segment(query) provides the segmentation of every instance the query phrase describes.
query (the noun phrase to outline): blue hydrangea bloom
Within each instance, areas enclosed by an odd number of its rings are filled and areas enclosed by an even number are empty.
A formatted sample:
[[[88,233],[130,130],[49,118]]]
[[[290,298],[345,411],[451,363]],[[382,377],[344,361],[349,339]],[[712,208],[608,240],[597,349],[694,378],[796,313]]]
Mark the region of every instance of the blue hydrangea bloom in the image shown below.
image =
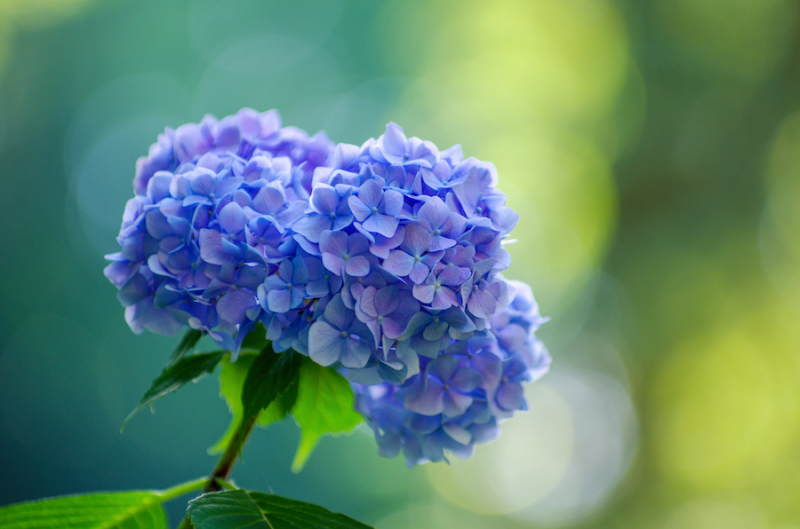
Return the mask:
[[[127,203],[118,240],[122,251],[106,257],[113,262],[104,270],[107,277],[120,289],[119,298],[126,310],[126,319],[134,332],[149,331],[172,335],[187,327],[203,330],[223,347],[234,349],[254,320],[273,317],[259,305],[258,292],[267,277],[272,278],[266,285],[276,300],[274,309],[298,309],[305,294],[302,288],[285,300],[274,286],[297,256],[297,246],[287,228],[303,216],[308,204],[314,170],[332,160],[334,146],[322,133],[312,136],[294,127],[282,127],[277,111],[260,113],[245,109],[221,120],[206,115],[200,124],[185,124],[175,130],[168,129],[137,163],[134,184],[135,197]]]
[[[512,416],[515,411],[528,410],[522,384],[539,379],[547,370],[551,360],[544,346],[533,334],[546,319],[540,317],[529,288],[522,283],[507,281],[513,292],[513,300],[505,309],[495,314],[492,320],[492,330],[476,333],[466,340],[448,339],[449,345],[432,359],[422,356],[420,372],[399,384],[384,381],[375,385],[352,383],[356,396],[356,406],[374,432],[382,457],[394,457],[402,451],[409,465],[446,460],[447,452],[459,458],[470,458],[475,445],[494,440],[499,433],[499,422]]]
[[[546,373],[551,358],[533,333],[543,321],[527,285],[504,279],[501,273],[511,262],[502,242],[518,222],[518,215],[506,205],[493,164],[462,156],[459,145],[440,152],[432,142],[407,137],[399,126],[390,122],[384,134],[361,145],[333,144],[321,133],[311,136],[294,127],[282,127],[278,113],[245,109],[221,120],[206,115],[201,122],[166,130],[135,167],[134,197],[127,203],[119,236],[120,252],[108,256],[107,277],[116,285],[131,329],[173,334],[184,328],[199,329],[235,355],[246,334],[262,325],[277,352],[292,348],[322,365],[337,368],[354,384],[358,409],[374,429],[382,455],[394,456],[402,449],[409,464],[442,460],[446,451],[460,457],[470,456],[473,445],[495,437],[499,421],[526,407],[522,385]]]

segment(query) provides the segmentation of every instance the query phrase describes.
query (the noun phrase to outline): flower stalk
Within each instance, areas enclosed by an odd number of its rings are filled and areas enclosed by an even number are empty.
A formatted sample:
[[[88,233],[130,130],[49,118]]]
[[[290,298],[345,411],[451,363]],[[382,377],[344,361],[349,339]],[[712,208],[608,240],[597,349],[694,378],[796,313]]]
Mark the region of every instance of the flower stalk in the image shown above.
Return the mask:
[[[223,488],[220,482],[225,480],[228,476],[241,453],[243,447],[247,439],[254,428],[258,415],[256,415],[247,421],[247,422],[242,428],[238,429],[225,451],[220,457],[211,473],[205,481],[205,485],[203,488],[203,494],[211,492],[217,492],[222,490]],[[177,529],[190,529],[194,526],[187,514]]]

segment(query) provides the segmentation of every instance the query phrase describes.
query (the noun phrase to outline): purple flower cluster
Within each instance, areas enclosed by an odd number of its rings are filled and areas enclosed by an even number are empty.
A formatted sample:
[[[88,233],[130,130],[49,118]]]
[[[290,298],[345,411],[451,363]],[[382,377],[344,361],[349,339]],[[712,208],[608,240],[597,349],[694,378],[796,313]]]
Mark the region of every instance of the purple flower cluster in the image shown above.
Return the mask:
[[[466,340],[452,340],[445,349],[432,357],[420,357],[420,372],[399,385],[386,382],[372,386],[353,384],[356,397],[356,406],[374,432],[381,456],[393,458],[402,450],[409,466],[426,462],[446,460],[445,450],[462,459],[471,456],[475,445],[493,440],[499,435],[498,422],[512,416],[515,411],[527,410],[523,385],[542,376],[549,368],[550,356],[533,332],[547,319],[540,317],[529,286],[510,280],[508,286],[514,290],[513,300],[509,306],[493,315],[490,330],[478,331]]]
[[[105,276],[118,287],[127,322],[134,332],[148,331],[172,335],[187,327],[203,330],[223,347],[234,351],[262,312],[255,296],[266,275],[276,272],[285,256],[297,253],[288,227],[305,214],[314,170],[328,162],[335,146],[321,133],[311,137],[295,127],[282,127],[277,111],[260,113],[248,108],[219,121],[209,114],[198,124],[186,124],[175,130],[168,128],[151,147],[148,156],[137,160],[134,184],[135,197],[127,202],[119,237],[121,252],[106,256],[112,263],[105,268]]]
[[[117,286],[130,328],[172,334],[184,327],[198,328],[235,355],[245,336],[261,322],[276,351],[294,349],[322,365],[338,367],[355,385],[359,409],[374,428],[383,453],[393,456],[402,445],[409,463],[441,460],[443,448],[462,456],[495,433],[497,421],[525,407],[520,383],[538,377],[547,367],[550,357],[532,333],[542,320],[527,286],[505,280],[500,272],[510,265],[510,256],[501,244],[519,220],[498,189],[494,165],[471,158],[463,159],[459,145],[441,152],[431,142],[406,137],[400,127],[390,122],[382,136],[358,146],[332,143],[321,133],[311,137],[297,128],[283,127],[275,110],[261,114],[246,109],[219,121],[208,115],[200,123],[167,130],[137,164],[133,198],[127,204],[118,240],[123,250],[111,256],[105,275]]]

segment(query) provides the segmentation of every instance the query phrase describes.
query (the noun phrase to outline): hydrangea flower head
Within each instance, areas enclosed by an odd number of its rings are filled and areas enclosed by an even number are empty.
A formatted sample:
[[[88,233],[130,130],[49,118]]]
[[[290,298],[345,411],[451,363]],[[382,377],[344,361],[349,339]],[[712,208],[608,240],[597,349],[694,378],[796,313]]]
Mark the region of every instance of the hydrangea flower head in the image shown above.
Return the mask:
[[[223,346],[233,346],[232,336],[261,313],[257,292],[267,275],[281,277],[282,262],[295,257],[295,245],[287,228],[305,213],[314,169],[329,162],[334,146],[322,133],[312,137],[293,127],[282,128],[277,111],[259,113],[245,108],[235,115],[219,120],[208,114],[199,124],[187,124],[164,132],[150,149],[148,156],[138,159],[134,181],[135,196],[127,204],[118,240],[122,251],[106,257],[113,262],[105,270],[106,275],[120,290],[119,299],[126,308],[126,319],[134,332],[149,331],[172,335],[187,327],[203,330]],[[288,305],[299,305],[296,294]]]
[[[133,198],[127,205],[119,238],[121,252],[112,255],[105,274],[118,286],[130,328],[172,334],[184,326],[199,329],[236,354],[236,345],[261,322],[277,352],[292,348],[324,366],[336,367],[352,382],[359,410],[374,430],[382,455],[394,456],[402,449],[409,464],[443,460],[447,451],[461,458],[471,455],[474,445],[496,437],[498,423],[526,407],[522,385],[543,375],[551,357],[533,334],[542,321],[528,286],[502,277],[511,260],[502,243],[519,219],[506,205],[493,164],[462,156],[459,145],[440,151],[432,142],[407,137],[399,126],[390,122],[383,135],[360,146],[330,143],[322,133],[312,136],[292,127],[281,128],[277,113],[245,110],[219,121],[212,117],[165,132],[137,164]]]
[[[446,460],[446,454],[450,453],[459,458],[471,457],[475,445],[491,441],[499,435],[499,423],[521,410],[527,410],[523,384],[536,380],[546,373],[551,360],[544,346],[534,335],[536,328],[547,319],[541,318],[526,284],[508,281],[514,292],[511,305],[496,314],[492,330],[479,332],[464,340],[446,339],[448,346],[433,358],[421,357],[420,372],[399,385],[384,381],[375,385],[352,384],[356,395],[356,406],[374,432],[381,456],[394,457],[402,451],[409,465]]]

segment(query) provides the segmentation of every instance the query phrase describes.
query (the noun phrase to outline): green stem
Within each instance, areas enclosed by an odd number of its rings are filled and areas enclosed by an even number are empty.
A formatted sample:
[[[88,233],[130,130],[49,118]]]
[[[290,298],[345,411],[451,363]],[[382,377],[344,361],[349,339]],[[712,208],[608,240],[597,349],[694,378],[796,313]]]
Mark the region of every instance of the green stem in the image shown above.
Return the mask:
[[[180,484],[159,492],[162,502],[169,501],[190,492],[203,488],[207,483],[208,479],[204,477]]]
[[[228,481],[220,479],[216,480],[220,487],[226,490],[240,490],[239,488],[232,483]]]
[[[249,420],[242,428],[239,428],[209,476],[203,480],[205,484],[203,488],[203,493],[214,492],[222,490],[220,483],[226,479],[241,452],[243,446],[254,427],[257,419],[257,415]],[[187,515],[178,527],[178,529],[189,529],[193,528],[193,524]],[[197,488],[189,490],[197,490]]]

